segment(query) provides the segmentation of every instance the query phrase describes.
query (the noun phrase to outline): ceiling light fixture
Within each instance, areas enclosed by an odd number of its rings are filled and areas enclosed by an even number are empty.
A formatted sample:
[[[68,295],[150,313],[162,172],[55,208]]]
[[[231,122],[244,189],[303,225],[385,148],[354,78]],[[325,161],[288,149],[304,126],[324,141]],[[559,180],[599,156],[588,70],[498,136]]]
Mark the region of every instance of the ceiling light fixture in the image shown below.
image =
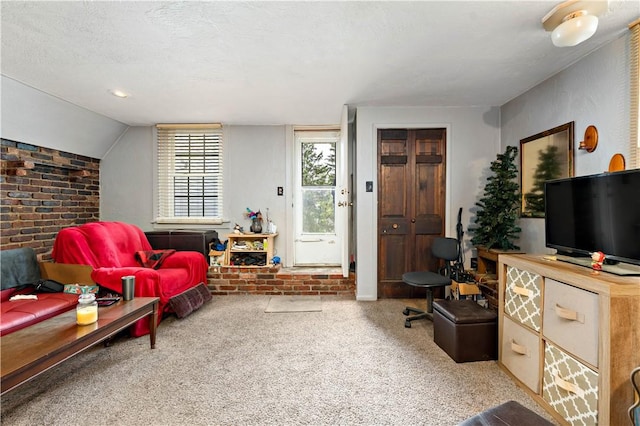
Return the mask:
[[[558,47],[565,47],[574,46],[588,39],[595,34],[598,26],[598,16],[606,12],[608,8],[608,0],[596,1],[569,0],[553,8],[546,16],[542,18],[542,23],[545,30],[552,32],[551,38],[554,45]]]
[[[117,89],[112,89],[114,90],[110,90],[110,93],[115,96],[121,98],[127,98],[129,95],[126,93],[122,91]]]

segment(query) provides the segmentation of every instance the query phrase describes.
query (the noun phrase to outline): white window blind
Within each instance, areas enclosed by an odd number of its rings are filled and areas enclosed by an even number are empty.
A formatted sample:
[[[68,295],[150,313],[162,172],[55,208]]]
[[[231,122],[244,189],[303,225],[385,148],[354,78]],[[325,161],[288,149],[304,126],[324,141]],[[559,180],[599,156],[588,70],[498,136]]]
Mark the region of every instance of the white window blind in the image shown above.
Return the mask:
[[[630,131],[630,159],[628,169],[640,168],[640,136],[638,128],[640,124],[640,19],[633,22],[629,27],[631,31],[630,50],[630,95],[631,101],[630,110],[631,114],[630,121],[631,126]]]
[[[158,124],[157,129],[158,175],[158,214],[155,222],[162,223],[221,223],[223,215],[223,135],[222,126],[218,124]]]

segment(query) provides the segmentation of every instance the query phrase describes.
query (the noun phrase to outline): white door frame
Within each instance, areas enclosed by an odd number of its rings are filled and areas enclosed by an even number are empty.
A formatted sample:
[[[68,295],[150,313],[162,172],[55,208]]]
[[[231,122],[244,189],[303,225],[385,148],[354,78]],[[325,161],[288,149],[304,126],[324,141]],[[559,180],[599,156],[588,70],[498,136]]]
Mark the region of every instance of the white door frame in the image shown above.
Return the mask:
[[[349,192],[348,133],[348,108],[345,104],[342,112],[340,125],[312,126],[301,126],[287,125],[285,131],[285,162],[290,166],[286,168],[285,185],[285,217],[286,229],[285,252],[282,260],[285,267],[293,267],[295,262],[294,255],[295,251],[294,244],[295,233],[294,226],[294,214],[295,172],[296,162],[294,132],[298,130],[326,130],[339,128],[341,131],[340,146],[337,154],[343,156],[336,182],[337,191],[336,198],[337,202],[349,203],[351,199]],[[344,214],[342,241],[341,264],[343,276],[348,278],[349,272],[349,224],[348,219],[351,206],[345,208],[341,208],[340,213]],[[344,194],[341,193],[344,188]]]
[[[340,178],[338,175],[341,162],[341,141],[340,136],[341,132],[338,126],[323,128],[317,128],[298,127],[294,129],[294,184],[292,189],[293,197],[293,213],[294,265],[342,265],[341,255],[343,235],[341,236],[343,216],[341,209],[347,204],[339,201],[340,187],[338,183]],[[333,201],[334,223],[333,231],[326,233],[314,233],[304,232],[301,228],[303,220],[302,204],[303,199],[301,168],[302,150],[302,141],[317,142],[325,140],[334,144],[336,160],[334,173],[336,178],[335,184],[331,186],[334,194]],[[297,137],[299,133],[301,140]]]
[[[336,229],[337,232],[342,234],[341,247],[341,265],[343,277],[348,277],[350,265],[349,252],[350,233],[349,222],[350,213],[353,205],[350,193],[349,160],[349,138],[348,131],[349,127],[348,118],[348,106],[344,105],[342,110],[340,127],[341,133],[338,151],[339,159],[340,157],[339,168],[336,170],[337,174],[336,190],[337,192],[336,197],[338,201],[338,209],[335,215],[341,215],[341,220],[336,222],[340,224],[342,229]]]

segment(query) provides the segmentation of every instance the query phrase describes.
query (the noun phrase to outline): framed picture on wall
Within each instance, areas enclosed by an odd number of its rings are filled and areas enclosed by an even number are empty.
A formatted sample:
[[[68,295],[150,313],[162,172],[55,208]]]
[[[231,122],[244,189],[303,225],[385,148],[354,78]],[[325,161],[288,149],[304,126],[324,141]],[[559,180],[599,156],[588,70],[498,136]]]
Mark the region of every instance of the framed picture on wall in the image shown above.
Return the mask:
[[[522,200],[521,205],[521,217],[527,217],[544,218],[544,181],[574,176],[573,148],[574,142],[574,122],[570,122],[526,138],[520,141],[520,187]]]

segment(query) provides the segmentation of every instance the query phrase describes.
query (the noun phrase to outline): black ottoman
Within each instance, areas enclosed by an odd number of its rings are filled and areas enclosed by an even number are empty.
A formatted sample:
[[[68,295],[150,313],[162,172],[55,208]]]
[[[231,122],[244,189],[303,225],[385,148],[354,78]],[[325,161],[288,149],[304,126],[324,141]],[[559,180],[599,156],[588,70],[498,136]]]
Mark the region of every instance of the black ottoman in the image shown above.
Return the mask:
[[[433,311],[434,342],[441,348],[455,361],[459,363],[465,362],[493,360],[497,358],[498,349],[497,342],[497,314],[493,311],[482,307],[472,300],[439,300],[433,302]]]
[[[509,401],[505,403],[487,410],[462,422],[457,426],[554,426],[552,423],[525,407],[515,401]]]

